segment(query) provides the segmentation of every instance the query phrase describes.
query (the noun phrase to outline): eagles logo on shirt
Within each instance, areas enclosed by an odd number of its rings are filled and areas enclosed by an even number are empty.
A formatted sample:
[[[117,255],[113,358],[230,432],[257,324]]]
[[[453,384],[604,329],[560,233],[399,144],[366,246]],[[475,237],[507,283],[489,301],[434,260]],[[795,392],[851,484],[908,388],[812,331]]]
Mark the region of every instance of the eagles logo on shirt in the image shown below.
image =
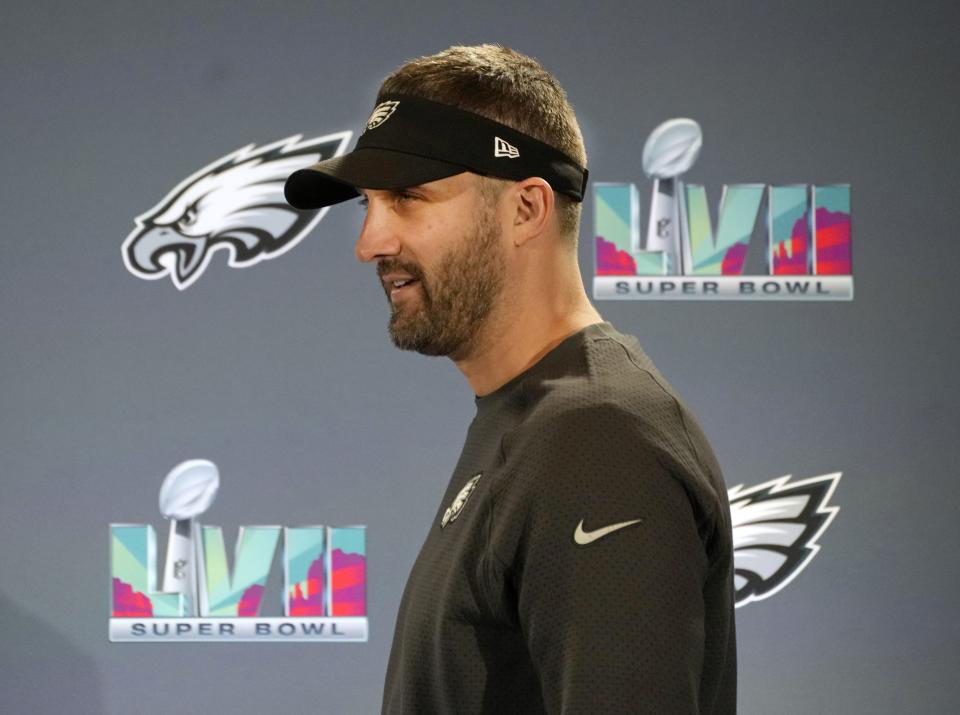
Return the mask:
[[[454,499],[451,505],[445,511],[441,520],[441,528],[443,528],[449,523],[456,519],[459,514],[462,510],[467,500],[474,489],[478,480],[482,477],[482,472],[472,477],[460,491]]]

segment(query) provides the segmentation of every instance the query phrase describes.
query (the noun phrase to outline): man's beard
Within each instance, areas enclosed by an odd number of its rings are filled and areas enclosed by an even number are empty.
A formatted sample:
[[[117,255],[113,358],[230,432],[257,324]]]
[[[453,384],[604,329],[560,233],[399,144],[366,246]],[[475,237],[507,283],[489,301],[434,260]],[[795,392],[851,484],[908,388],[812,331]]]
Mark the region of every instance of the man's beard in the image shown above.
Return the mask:
[[[418,269],[408,271],[419,280],[420,297],[417,306],[406,304],[418,301],[413,295],[392,305],[393,311],[387,328],[396,347],[432,356],[461,356],[468,353],[472,342],[484,319],[489,315],[502,288],[505,263],[500,243],[501,233],[490,206],[483,206],[471,232],[445,255],[428,280]],[[390,267],[405,268],[398,262]]]

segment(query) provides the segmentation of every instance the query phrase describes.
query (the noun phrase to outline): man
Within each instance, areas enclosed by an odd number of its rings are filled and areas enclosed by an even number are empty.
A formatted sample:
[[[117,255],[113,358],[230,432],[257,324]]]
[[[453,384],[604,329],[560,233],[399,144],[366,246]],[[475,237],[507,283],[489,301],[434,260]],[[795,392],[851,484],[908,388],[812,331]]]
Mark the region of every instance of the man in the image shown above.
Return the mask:
[[[286,197],[296,208],[318,208],[361,194],[368,211],[355,249],[359,261],[374,262],[392,310],[388,329],[397,347],[452,358],[476,394],[477,411],[453,475],[411,574],[400,605],[383,698],[384,713],[733,713],[736,704],[731,531],[726,491],[719,467],[696,421],[632,337],[620,333],[597,313],[584,292],[575,247],[587,175],[582,135],[562,87],[536,61],[501,46],[456,47],[405,64],[386,79],[356,150],[291,175]]]

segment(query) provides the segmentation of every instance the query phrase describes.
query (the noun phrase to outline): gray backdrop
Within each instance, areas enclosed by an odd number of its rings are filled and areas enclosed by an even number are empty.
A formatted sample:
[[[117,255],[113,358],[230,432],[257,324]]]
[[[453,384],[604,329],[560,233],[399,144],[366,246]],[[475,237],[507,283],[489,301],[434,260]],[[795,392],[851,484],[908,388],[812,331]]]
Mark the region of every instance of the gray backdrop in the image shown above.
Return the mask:
[[[737,610],[741,713],[942,713],[958,711],[957,494],[951,448],[958,434],[957,335],[952,274],[960,259],[957,240],[958,12],[952,2],[640,3],[348,3],[110,3],[13,3],[4,8],[0,71],[3,110],[0,427],[0,709],[10,713],[377,712],[394,619],[405,578],[440,499],[473,412],[472,391],[450,362],[395,351],[386,334],[387,307],[372,266],[357,264],[351,251],[362,217],[352,203],[329,213],[308,238],[282,257],[243,269],[229,268],[222,252],[187,291],[134,277],[121,262],[120,246],[138,216],[190,173],[244,144],[361,128],[381,78],[405,59],[457,43],[504,42],[538,58],[563,82],[583,124],[593,180],[638,182],[646,212],[650,191],[639,164],[643,142],[652,127],[670,116],[694,116],[705,129],[704,150],[689,179],[706,185],[713,201],[723,183],[851,183],[856,300],[849,303],[597,303],[604,317],[639,340],[699,416],[731,484],[844,472],[833,500],[842,510],[821,539],[822,550],[794,582],[773,597]],[[160,480],[177,461],[209,457],[220,466],[224,486],[204,523],[221,524],[232,542],[237,524],[367,524],[370,638],[367,644],[124,645],[107,643],[109,522],[163,523],[155,505]],[[586,281],[593,274],[591,202],[586,203],[580,258]]]

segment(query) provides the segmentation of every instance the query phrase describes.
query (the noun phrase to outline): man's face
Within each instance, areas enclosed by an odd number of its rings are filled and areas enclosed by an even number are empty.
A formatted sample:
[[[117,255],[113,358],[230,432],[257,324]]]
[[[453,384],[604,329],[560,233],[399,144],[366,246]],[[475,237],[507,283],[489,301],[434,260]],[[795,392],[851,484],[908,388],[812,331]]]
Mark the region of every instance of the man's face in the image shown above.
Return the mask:
[[[500,229],[494,209],[495,198],[482,191],[480,176],[465,173],[401,191],[361,190],[368,204],[367,213],[356,247],[357,256],[362,261],[377,260],[377,272],[392,308],[388,329],[396,347],[429,355],[463,356],[469,352],[471,342],[482,322],[490,313],[503,287],[505,265]]]

